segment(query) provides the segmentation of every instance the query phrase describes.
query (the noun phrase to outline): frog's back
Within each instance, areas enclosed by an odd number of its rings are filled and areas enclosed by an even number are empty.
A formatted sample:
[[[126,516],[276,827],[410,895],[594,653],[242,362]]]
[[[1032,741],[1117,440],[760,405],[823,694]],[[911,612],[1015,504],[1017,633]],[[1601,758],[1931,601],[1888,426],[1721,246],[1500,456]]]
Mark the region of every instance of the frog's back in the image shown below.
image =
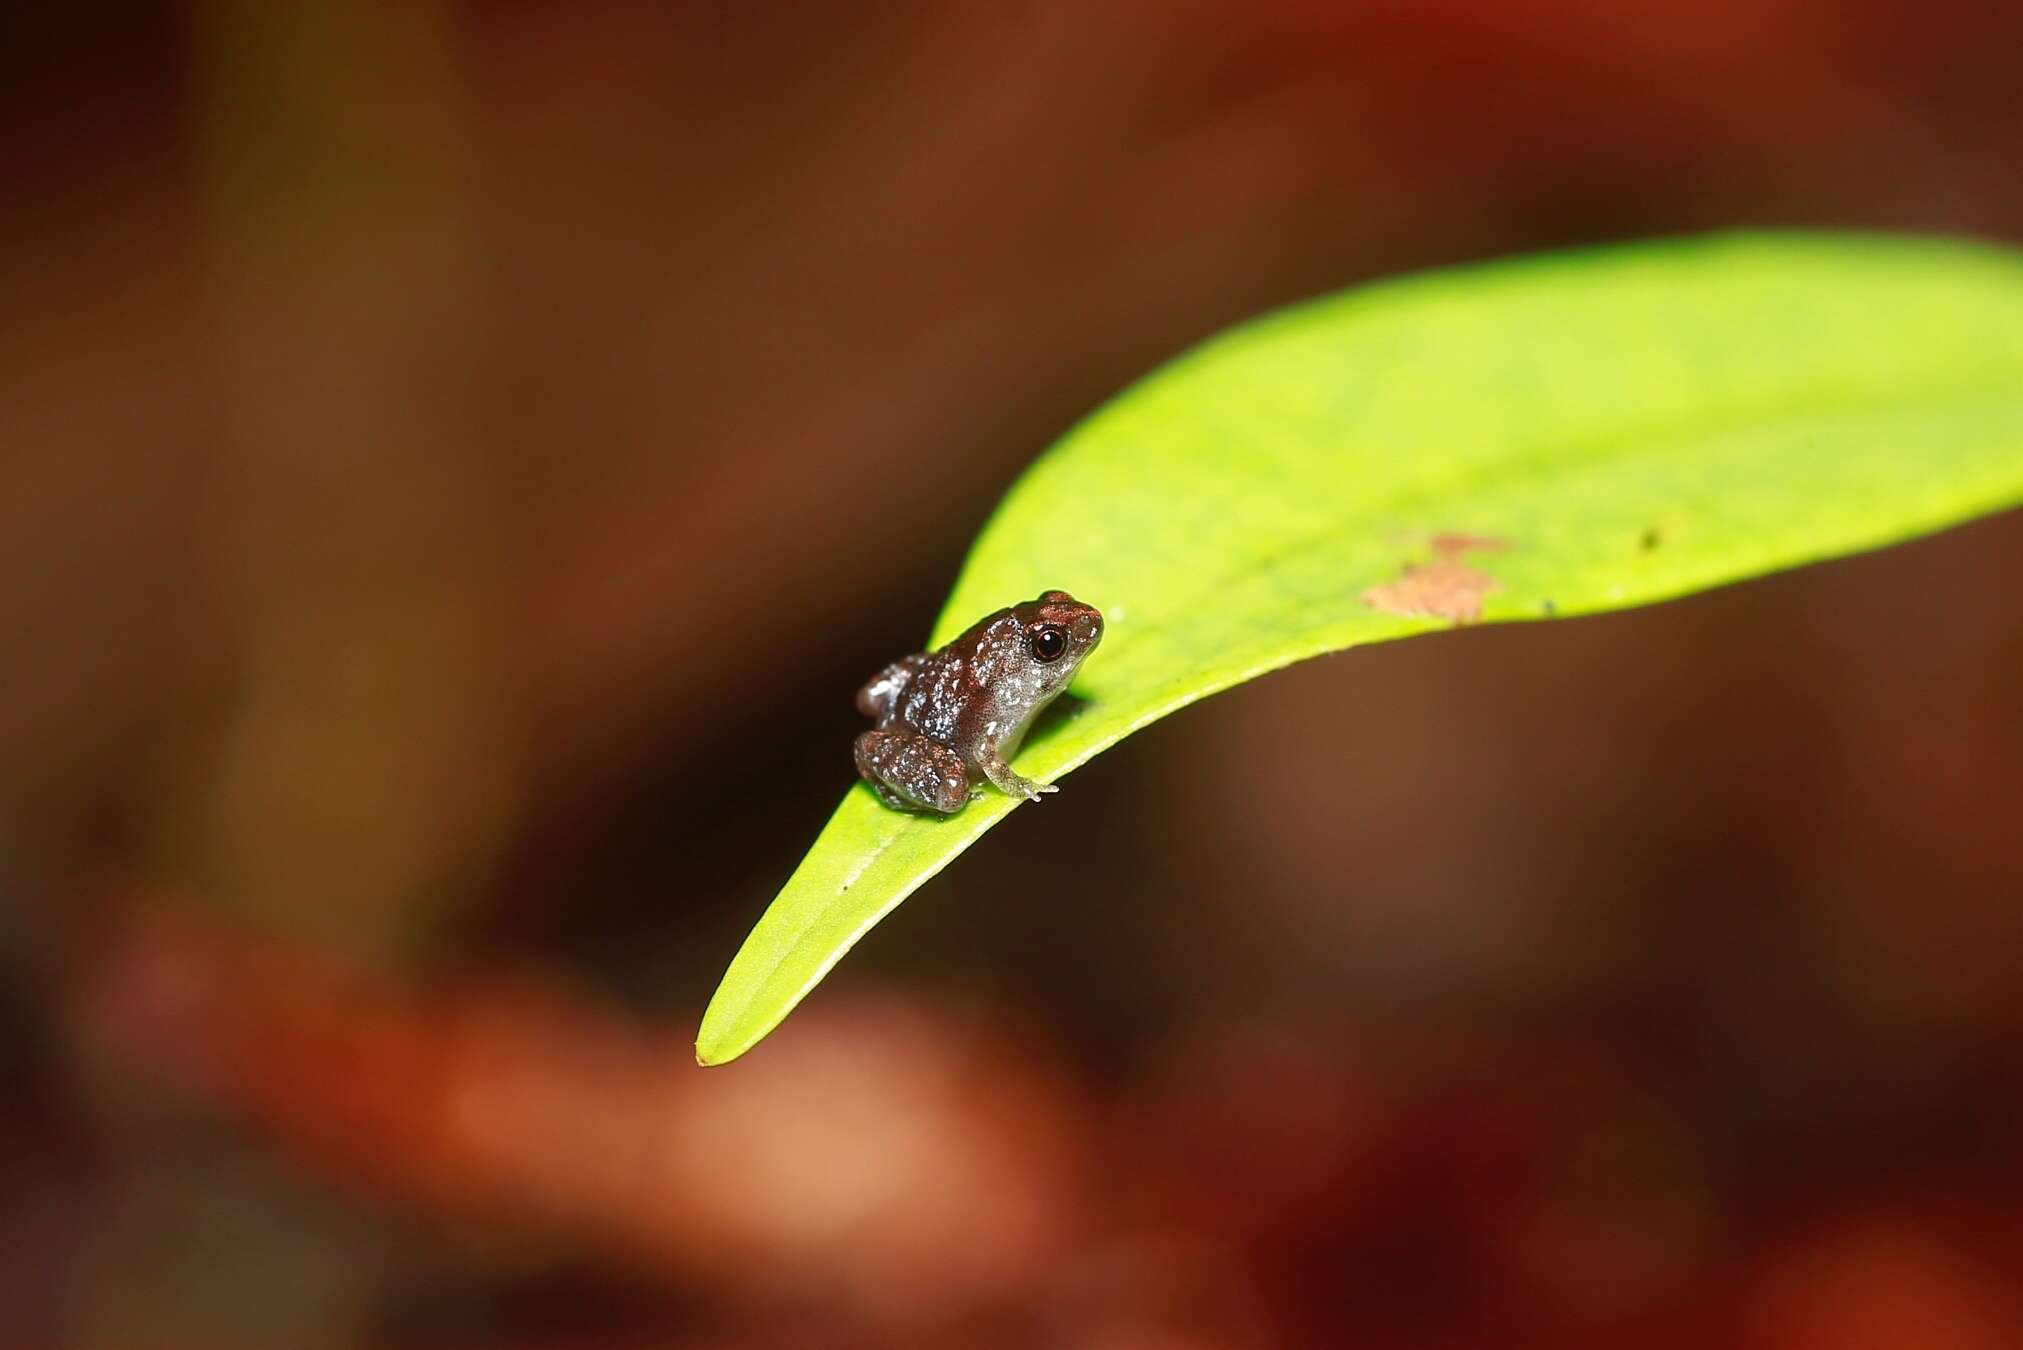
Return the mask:
[[[895,706],[896,721],[943,744],[954,744],[962,710],[972,696],[970,662],[965,655],[945,649],[924,659],[898,695]]]

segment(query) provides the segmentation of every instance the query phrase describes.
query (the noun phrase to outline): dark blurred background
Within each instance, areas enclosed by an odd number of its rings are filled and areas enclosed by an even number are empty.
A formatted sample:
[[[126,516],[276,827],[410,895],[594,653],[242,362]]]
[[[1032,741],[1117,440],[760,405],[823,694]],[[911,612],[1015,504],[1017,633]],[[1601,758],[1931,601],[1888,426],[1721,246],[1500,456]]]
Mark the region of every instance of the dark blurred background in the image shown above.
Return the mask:
[[[1456,632],[1306,664],[1160,723],[1011,820],[881,927],[773,1038],[730,1068],[697,1070],[689,1043],[716,976],[849,781],[854,687],[921,637],[990,505],[1033,454],[1123,383],[1208,332],[1272,304],[1398,270],[1555,245],[1740,224],[1887,227],[2023,238],[2023,7],[2006,0],[1678,0],[1628,7],[1531,0],[982,0],[963,4],[217,3],[12,7],[0,40],[0,1343],[91,1346],[1278,1347],[1990,1347],[2023,1345],[2023,601],[2023,518],[1605,620]]]

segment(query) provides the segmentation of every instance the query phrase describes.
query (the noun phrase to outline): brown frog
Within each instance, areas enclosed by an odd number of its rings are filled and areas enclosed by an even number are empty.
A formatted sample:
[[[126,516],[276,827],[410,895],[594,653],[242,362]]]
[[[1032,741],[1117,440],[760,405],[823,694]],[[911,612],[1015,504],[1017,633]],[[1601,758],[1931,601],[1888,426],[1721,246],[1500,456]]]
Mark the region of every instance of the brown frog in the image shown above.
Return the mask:
[[[857,707],[877,724],[854,742],[857,771],[889,806],[948,815],[963,809],[983,779],[1012,796],[1034,800],[1057,789],[1024,779],[1008,765],[1037,714],[1067,688],[1080,665],[1098,645],[1105,627],[1099,611],[1052,589],[1033,600],[991,613],[937,651],[912,655],[885,668],[857,693]]]

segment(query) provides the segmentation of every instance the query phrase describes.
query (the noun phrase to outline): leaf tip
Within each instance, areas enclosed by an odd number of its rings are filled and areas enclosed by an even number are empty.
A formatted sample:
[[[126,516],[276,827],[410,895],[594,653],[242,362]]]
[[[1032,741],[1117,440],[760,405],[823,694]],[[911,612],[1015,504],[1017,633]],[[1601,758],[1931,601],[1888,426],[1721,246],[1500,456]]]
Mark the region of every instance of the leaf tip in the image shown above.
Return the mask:
[[[724,1065],[742,1056],[760,1038],[747,1035],[739,1036],[734,1027],[721,1024],[728,1019],[720,1017],[714,1002],[706,1009],[695,1039],[694,1049],[697,1066],[706,1068]]]
[[[697,1066],[705,1068],[716,1067],[726,1064],[739,1057],[748,1046],[727,1046],[718,1038],[699,1033],[695,1045],[695,1059]]]

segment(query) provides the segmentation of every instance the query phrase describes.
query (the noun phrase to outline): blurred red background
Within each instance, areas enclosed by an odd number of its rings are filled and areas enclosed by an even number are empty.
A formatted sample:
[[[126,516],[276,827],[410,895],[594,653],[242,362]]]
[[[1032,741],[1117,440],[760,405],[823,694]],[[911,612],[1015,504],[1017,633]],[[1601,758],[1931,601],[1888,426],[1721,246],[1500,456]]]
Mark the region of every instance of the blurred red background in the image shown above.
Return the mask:
[[[688,1042],[721,966],[849,781],[856,684],[919,638],[993,500],[1053,435],[1163,356],[1264,306],[1396,270],[1553,245],[1739,224],[1906,228],[2023,238],[2023,7],[1982,0],[1708,0],[1647,6],[1195,0],[925,4],[216,4],[183,10],[94,3],[9,14],[0,51],[0,633],[0,1318],[10,1343],[75,1345],[1397,1347],[1509,1346],[1988,1347],[2023,1344],[2023,933],[2022,519],[2010,516],[1884,553],[1607,620],[1468,631],[1312,662],[1161,723],[1014,819],[896,915],[763,1047],[725,1070],[695,1069]]]

